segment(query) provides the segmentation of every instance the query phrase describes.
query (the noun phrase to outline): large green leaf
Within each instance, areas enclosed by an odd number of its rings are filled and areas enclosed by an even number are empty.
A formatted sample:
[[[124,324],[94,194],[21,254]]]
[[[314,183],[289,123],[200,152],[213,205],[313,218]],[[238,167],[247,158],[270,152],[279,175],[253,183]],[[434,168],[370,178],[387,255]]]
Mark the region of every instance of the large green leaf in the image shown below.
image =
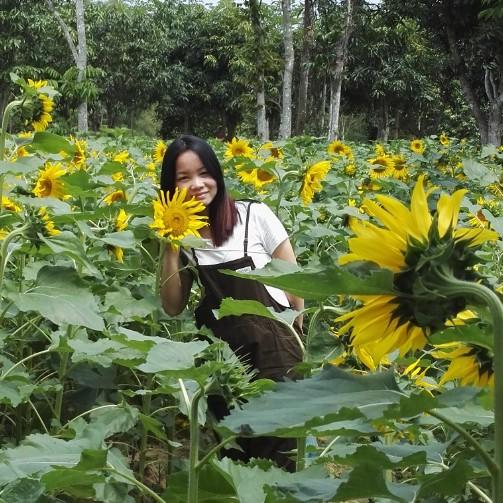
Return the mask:
[[[86,327],[95,330],[102,331],[104,327],[103,320],[99,313],[98,303],[93,295],[79,277],[76,271],[70,268],[45,266],[39,270],[37,278],[37,286],[24,293],[10,293],[9,296],[19,310],[23,312],[34,311],[56,324],[67,324]]]
[[[0,161],[0,175],[7,174],[7,173],[15,175],[25,175],[33,172],[38,170],[44,162],[42,160],[36,157],[26,157],[17,160],[16,162]]]
[[[429,338],[429,342],[432,344],[443,344],[453,342],[460,342],[468,344],[473,344],[485,347],[491,350],[493,349],[493,331],[491,327],[484,323],[479,323],[475,324],[463,325],[442,330],[433,334]]]
[[[62,151],[69,155],[73,156],[75,152],[75,146],[71,144],[68,140],[58,135],[47,132],[39,132],[34,135],[31,145],[34,149],[53,154],[58,154]]]
[[[149,352],[145,363],[138,366],[138,369],[147,373],[155,373],[169,371],[174,371],[188,369],[194,367],[194,358],[209,345],[204,341],[182,342],[170,341],[168,340],[161,343],[156,344]]]
[[[482,186],[486,186],[497,181],[498,181],[498,175],[494,172],[490,170],[484,165],[473,160],[469,159],[464,159],[462,162],[463,171],[467,176],[470,180],[474,180],[481,184]]]
[[[370,275],[360,277],[334,265],[314,270],[303,269],[293,264],[278,259],[274,259],[263,268],[247,273],[239,273],[235,271],[227,270],[221,271],[226,274],[249,279],[254,279],[268,285],[276,287],[306,299],[324,300],[333,295],[364,295],[389,294],[393,292],[393,272],[386,270],[373,271]]]
[[[221,427],[243,436],[273,434],[277,436],[302,436],[315,431],[317,427],[331,423],[337,420],[348,420],[364,417],[372,418],[381,416],[388,407],[399,402],[402,396],[391,373],[373,374],[357,376],[332,366],[326,366],[321,373],[314,377],[295,382],[278,382],[275,388],[259,397],[253,398],[239,410],[234,410],[219,423]]]
[[[21,478],[14,481],[2,489],[0,500],[0,503],[37,503],[44,491],[44,487],[40,481],[29,478]]]
[[[8,404],[15,408],[21,403],[25,402],[30,398],[31,394],[36,387],[24,378],[17,376],[10,375],[4,380],[0,381],[0,403]]]
[[[441,495],[450,496],[462,494],[468,481],[472,478],[473,470],[464,459],[458,459],[452,467],[439,473],[420,476],[421,486],[419,494],[420,498],[425,498],[432,497],[436,495]]]
[[[49,247],[54,254],[62,255],[70,257],[75,260],[78,264],[82,265],[85,273],[96,277],[101,278],[102,276],[98,269],[88,260],[86,252],[80,239],[76,235],[69,231],[62,231],[58,235],[47,238],[40,236],[41,240]]]
[[[105,296],[104,308],[108,311],[107,316],[110,321],[120,323],[133,320],[135,318],[143,319],[147,318],[150,314],[156,310],[157,306],[147,299],[135,299],[127,288],[122,287],[115,291],[108,292]]]
[[[124,231],[109,233],[102,237],[98,239],[108,245],[118,247],[129,249],[134,249],[137,245],[133,232],[129,230]]]

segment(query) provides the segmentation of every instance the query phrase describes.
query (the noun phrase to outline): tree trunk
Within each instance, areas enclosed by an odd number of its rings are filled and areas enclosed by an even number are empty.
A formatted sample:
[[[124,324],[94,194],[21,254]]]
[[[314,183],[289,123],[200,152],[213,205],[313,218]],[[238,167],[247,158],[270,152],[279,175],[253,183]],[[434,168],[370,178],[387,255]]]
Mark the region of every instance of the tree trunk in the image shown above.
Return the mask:
[[[77,59],[76,64],[78,71],[77,82],[80,83],[85,80],[86,76],[87,58],[87,48],[85,28],[84,9],[84,5],[83,0],[75,0],[76,8],[77,43]],[[87,100],[83,97],[78,109],[78,131],[86,133],[88,130],[88,113]]]
[[[268,141],[269,139],[268,123],[266,114],[265,93],[264,77],[263,74],[259,78],[259,89],[257,93],[257,134],[261,141]]]
[[[69,47],[76,67],[78,71],[77,82],[80,83],[85,79],[87,62],[87,48],[85,30],[84,7],[83,0],[75,0],[77,35],[77,47],[76,47],[70,34],[70,30],[55,8],[53,4],[52,0],[46,0],[49,9],[53,14],[58,22]],[[78,108],[78,128],[79,132],[88,132],[88,123],[87,100],[83,99]]]
[[[292,81],[294,62],[294,57],[293,38],[291,20],[291,0],[282,0],[282,19],[284,47],[284,60],[285,64],[284,68],[282,92],[282,99],[281,120],[279,130],[279,138],[283,139],[290,138],[292,127]]]
[[[327,85],[326,80],[323,85],[321,100],[321,122],[320,126],[322,132],[325,128],[326,112],[327,92]]]
[[[501,146],[502,134],[502,106],[498,106],[497,103],[492,103],[489,108],[488,121],[488,126],[487,143],[497,146]]]
[[[397,139],[399,138],[399,134],[400,118],[400,109],[397,109],[395,113],[395,122],[394,126],[395,126],[394,138]]]
[[[331,141],[338,136],[341,93],[343,75],[344,67],[347,55],[347,48],[352,29],[352,17],[355,0],[346,0],[346,12],[343,32],[337,41],[335,48],[335,56],[333,65],[331,69],[331,80],[329,116],[329,123],[328,140]]]
[[[311,53],[314,39],[313,18],[313,0],[304,0],[303,29],[302,49],[300,59],[300,67],[298,95],[298,100],[295,131],[297,135],[303,134],[305,128],[307,112],[307,103],[311,57]]]

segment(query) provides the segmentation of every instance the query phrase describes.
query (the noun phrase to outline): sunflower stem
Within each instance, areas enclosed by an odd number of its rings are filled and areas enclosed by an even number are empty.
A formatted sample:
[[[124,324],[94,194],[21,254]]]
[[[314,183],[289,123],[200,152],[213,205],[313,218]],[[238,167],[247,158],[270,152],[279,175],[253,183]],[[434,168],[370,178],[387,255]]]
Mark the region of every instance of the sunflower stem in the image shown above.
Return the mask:
[[[24,224],[22,227],[15,229],[8,234],[4,239],[0,247],[0,298],[2,297],[1,293],[2,291],[5,268],[7,263],[8,257],[8,246],[14,237],[22,234],[29,226],[28,224]],[[2,189],[3,177],[0,176],[0,209],[1,207]]]
[[[489,466],[493,479],[493,503],[503,503],[503,305],[496,293],[482,284],[460,280],[451,275],[440,272],[440,278],[443,282],[439,289],[440,293],[447,295],[468,296],[480,301],[488,307],[491,313],[493,325],[494,349],[493,359],[494,381],[494,407],[495,419],[494,458],[492,462],[492,470]],[[479,444],[479,453],[489,457]]]

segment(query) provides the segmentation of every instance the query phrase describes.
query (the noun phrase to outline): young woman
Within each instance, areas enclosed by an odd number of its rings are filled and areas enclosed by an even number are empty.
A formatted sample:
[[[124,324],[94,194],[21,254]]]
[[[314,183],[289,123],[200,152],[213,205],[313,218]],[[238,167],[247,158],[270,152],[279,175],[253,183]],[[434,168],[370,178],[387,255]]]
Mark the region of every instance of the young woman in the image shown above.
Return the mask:
[[[208,247],[188,250],[174,249],[168,244],[164,254],[161,283],[161,296],[164,309],[169,315],[178,315],[187,303],[193,279],[193,274],[186,269],[180,272],[181,264],[191,263],[197,270],[197,278],[202,290],[202,299],[195,311],[196,326],[205,325],[228,344],[240,357],[258,371],[257,377],[281,380],[285,377],[295,377],[291,372],[292,367],[302,360],[302,353],[297,340],[288,329],[273,320],[254,315],[232,316],[216,320],[213,314],[225,297],[259,301],[279,312],[289,307],[298,310],[303,310],[303,300],[252,280],[238,278],[219,273],[220,268],[241,271],[264,267],[273,257],[295,263],[296,258],[284,227],[273,212],[263,203],[251,201],[233,201],[227,193],[220,164],[212,148],[203,140],[194,136],[184,135],[170,144],[164,156],[161,175],[161,190],[174,194],[175,188],[186,188],[188,197],[193,197],[204,204],[209,224],[200,231]],[[235,452],[233,457],[246,460],[256,456],[273,459],[281,466],[291,469],[293,465],[283,453],[295,447],[290,441],[267,438],[243,442],[244,454]],[[219,420],[227,411],[214,406],[213,411]],[[298,319],[295,326],[300,334],[302,320]]]

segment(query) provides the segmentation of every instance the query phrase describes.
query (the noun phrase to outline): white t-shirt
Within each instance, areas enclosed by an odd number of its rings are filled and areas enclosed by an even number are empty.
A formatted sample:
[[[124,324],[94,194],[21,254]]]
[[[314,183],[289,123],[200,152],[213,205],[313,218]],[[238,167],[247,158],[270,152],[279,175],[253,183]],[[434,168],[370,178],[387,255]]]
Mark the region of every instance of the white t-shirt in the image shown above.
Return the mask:
[[[217,264],[234,260],[244,256],[243,246],[244,242],[247,207],[251,204],[248,228],[248,255],[252,258],[257,270],[263,267],[272,260],[272,255],[278,245],[289,237],[284,227],[277,217],[266,204],[262,203],[245,201],[236,201],[239,217],[231,237],[219,247],[214,247],[210,239],[205,239],[208,248],[194,248],[200,266]],[[271,296],[283,306],[288,307],[289,303],[285,294],[282,290],[265,285]],[[191,253],[186,254],[193,265],[194,261]]]

